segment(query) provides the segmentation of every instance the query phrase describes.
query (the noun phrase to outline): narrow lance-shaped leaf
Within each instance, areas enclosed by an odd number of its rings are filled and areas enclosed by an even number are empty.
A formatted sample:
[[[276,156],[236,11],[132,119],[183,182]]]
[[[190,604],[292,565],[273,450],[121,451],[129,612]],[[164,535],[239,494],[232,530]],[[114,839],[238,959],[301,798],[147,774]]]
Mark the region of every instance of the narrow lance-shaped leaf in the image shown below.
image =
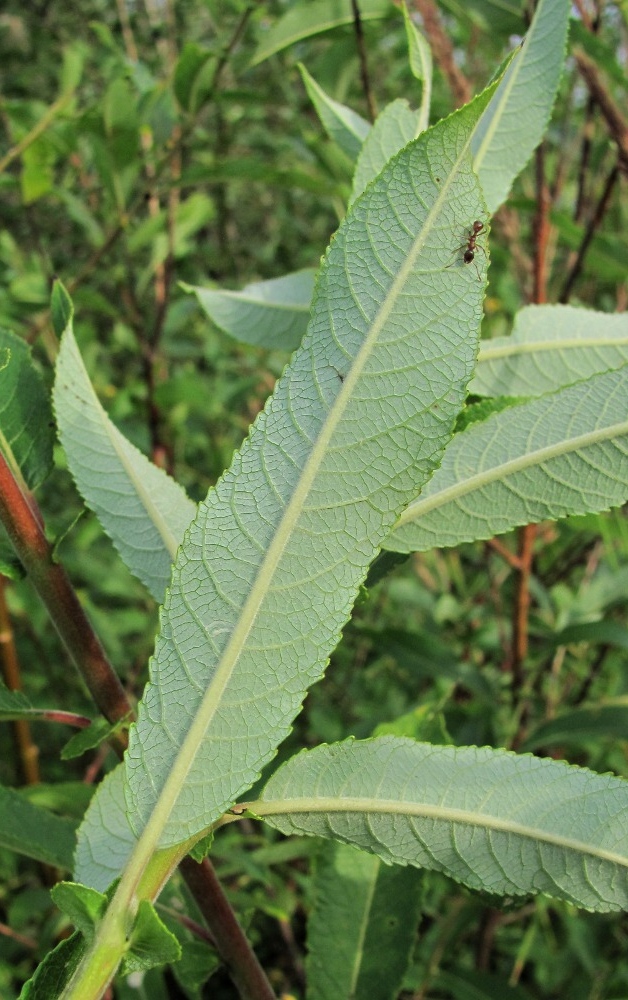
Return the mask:
[[[171,563],[187,526],[195,514],[196,506],[174,480],[154,465],[124,437],[107,416],[93,390],[76,344],[72,327],[72,304],[63,287],[57,284],[53,293],[53,312],[63,333],[56,369],[54,402],[60,436],[72,474],[83,497],[96,513],[105,531],[109,534],[129,569],[143,581],[157,600],[161,600],[170,577]]]
[[[414,76],[422,82],[422,92],[421,107],[419,115],[417,132],[425,130],[429,124],[432,84],[433,67],[431,50],[428,43],[411,19],[408,9],[404,4],[402,8],[406,30],[408,44],[410,68]]]
[[[542,138],[555,100],[564,61],[570,9],[568,0],[540,0],[536,7],[534,18],[520,49],[509,65],[500,83],[493,100],[480,121],[472,142],[474,162],[490,213],[494,213],[507,196],[513,182]]]
[[[490,396],[507,395],[538,396],[628,362],[628,317],[626,313],[614,315],[561,305],[527,306],[517,314],[512,334],[506,337],[499,337],[482,344],[477,369],[469,388],[472,393]]]
[[[299,63],[299,69],[307,92],[328,135],[352,161],[356,159],[358,155],[363,142],[370,130],[370,124],[350,108],[330,98],[309,73],[303,65]]]
[[[356,845],[392,863],[408,864],[440,871],[472,888],[502,895],[544,893],[602,913],[628,908],[628,781],[554,761],[487,748],[433,746],[398,737],[383,737],[365,741],[351,741],[302,752],[281,767],[268,782],[259,801],[250,805],[258,815],[285,834],[306,833]]]
[[[490,537],[521,525],[577,514],[605,511],[628,500],[628,364],[617,371],[604,373],[547,396],[507,408],[457,434],[447,446],[441,465],[418,498],[405,510],[383,546],[398,552],[422,551]]]
[[[350,0],[306,0],[292,4],[286,12],[264,35],[249,65],[255,66],[274,54],[303,39],[323,33],[345,24],[353,24],[354,14]],[[382,18],[394,10],[390,0],[360,0],[360,16],[363,21]]]
[[[308,1000],[394,1000],[398,995],[416,936],[422,891],[422,876],[419,872],[385,864],[377,857],[346,845],[325,843],[315,858],[312,883],[314,898],[308,921],[307,940],[307,968]]]
[[[397,516],[432,471],[449,436],[475,360],[483,285],[465,264],[445,270],[451,251],[451,225],[454,215],[472,219],[483,210],[466,151],[474,122],[488,98],[488,93],[419,139],[391,162],[346,219],[332,243],[319,278],[309,332],[233,464],[202,505],[178,555],[164,609],[148,686],[126,757],[129,814],[132,827],[147,845],[174,846],[202,832],[254,779],[286,734],[310,684],[321,676],[369,564]]]

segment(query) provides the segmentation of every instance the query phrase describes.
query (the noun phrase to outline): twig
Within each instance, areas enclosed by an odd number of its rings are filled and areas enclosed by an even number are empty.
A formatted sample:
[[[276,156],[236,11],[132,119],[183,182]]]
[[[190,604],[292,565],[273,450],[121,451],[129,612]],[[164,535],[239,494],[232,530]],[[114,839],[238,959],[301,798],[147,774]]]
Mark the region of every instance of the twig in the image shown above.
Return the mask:
[[[0,656],[2,663],[2,674],[7,688],[12,691],[21,691],[22,685],[19,664],[10,617],[6,602],[6,578],[0,574]],[[29,723],[26,719],[20,718],[11,723],[23,778],[26,784],[37,784],[40,779],[38,762],[39,748],[32,740]]]
[[[352,6],[354,29],[359,59],[361,76],[363,89],[371,121],[374,121],[377,116],[376,104],[372,90],[368,68],[363,26],[358,3],[358,0],[351,0]]]
[[[581,272],[584,259],[595,233],[600,226],[607,211],[614,188],[620,176],[619,164],[615,163],[607,178],[600,198],[593,214],[587,226],[574,262],[568,274],[558,300],[561,303],[566,303]]]
[[[206,859],[200,865],[187,856],[180,864],[180,868],[209,927],[218,949],[243,1000],[276,1000],[275,995],[228,901],[214,870]]]
[[[628,173],[628,121],[622,114],[609,92],[597,66],[579,47],[574,49],[573,55],[579,70],[598,105],[612,137],[618,146],[619,160],[619,167],[624,173]]]
[[[549,240],[550,227],[549,222],[550,194],[545,177],[544,147],[542,143],[535,152],[536,171],[537,205],[533,226],[534,234],[533,279],[533,300],[536,305],[546,302],[547,247]]]
[[[14,146],[10,149],[0,161],[0,174],[4,172],[11,163],[25,152],[46,130],[55,118],[69,101],[73,95],[72,92],[66,92],[59,97],[48,109],[36,125]]]
[[[114,723],[128,716],[130,709],[124,690],[91,626],[64,570],[53,558],[53,548],[46,538],[39,519],[33,512],[34,499],[24,495],[12,473],[2,452],[0,452],[0,519],[18,557],[45,606],[70,656],[86,683],[95,701],[108,721]],[[121,746],[125,741],[120,732],[114,738]]]

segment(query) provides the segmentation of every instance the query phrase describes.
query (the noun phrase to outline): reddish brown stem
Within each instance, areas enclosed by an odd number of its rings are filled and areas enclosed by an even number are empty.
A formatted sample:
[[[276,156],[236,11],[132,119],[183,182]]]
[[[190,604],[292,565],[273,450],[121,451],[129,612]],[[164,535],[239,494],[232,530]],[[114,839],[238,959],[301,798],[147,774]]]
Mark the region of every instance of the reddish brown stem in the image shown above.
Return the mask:
[[[534,276],[533,301],[537,304],[545,303],[546,298],[547,248],[549,240],[550,227],[549,222],[550,192],[545,178],[544,161],[544,148],[542,144],[536,151],[537,208],[534,220]]]
[[[22,689],[22,685],[19,665],[10,618],[6,602],[5,585],[5,578],[0,574],[0,658],[2,662],[2,674],[7,688],[12,691],[18,691]],[[40,751],[31,738],[30,727],[27,719],[16,719],[12,724],[13,733],[23,778],[26,784],[37,784],[40,779],[38,761]]]
[[[519,565],[513,621],[512,654],[512,664],[513,686],[514,693],[520,692],[525,678],[525,662],[528,651],[528,626],[530,602],[530,580],[534,551],[534,546],[537,530],[537,525],[527,525],[519,530]]]
[[[218,949],[243,1000],[277,1000],[275,995],[229,903],[213,868],[206,860],[199,865],[187,856],[180,864],[180,868],[209,927]]]
[[[71,658],[84,679],[96,703],[108,721],[114,723],[128,716],[130,709],[122,684],[112,669],[63,568],[54,561],[52,546],[46,538],[39,519],[34,512],[34,500],[25,496],[13,475],[2,453],[0,451],[0,519],[19,559],[46,607],[53,623]]]

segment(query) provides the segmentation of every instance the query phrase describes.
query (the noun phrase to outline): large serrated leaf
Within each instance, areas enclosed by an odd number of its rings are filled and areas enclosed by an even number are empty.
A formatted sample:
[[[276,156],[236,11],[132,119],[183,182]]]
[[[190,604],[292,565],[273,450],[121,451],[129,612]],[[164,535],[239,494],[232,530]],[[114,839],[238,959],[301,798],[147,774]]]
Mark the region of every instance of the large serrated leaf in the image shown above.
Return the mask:
[[[507,408],[457,434],[447,446],[441,465],[416,501],[404,511],[390,536],[383,542],[385,548],[400,552],[422,551],[491,537],[521,525],[577,514],[603,511],[622,504],[628,499],[628,365],[615,372],[607,372],[538,399]]]
[[[625,313],[614,315],[561,305],[528,306],[517,314],[512,334],[507,337],[496,338],[482,344],[477,369],[469,388],[472,393],[490,396],[506,395],[538,396],[628,362],[628,317]]]
[[[309,685],[321,676],[369,564],[402,509],[433,470],[452,429],[475,358],[484,286],[464,263],[448,270],[454,217],[475,218],[483,209],[466,150],[474,122],[491,94],[487,94],[407,147],[385,170],[353,208],[332,243],[319,278],[308,335],[231,467],[201,506],[179,552],[162,615],[151,676],[126,757],[129,815],[135,834],[163,847],[179,844],[203,831],[249,786],[286,734]],[[82,834],[89,839],[95,832],[87,821]]]
[[[285,834],[309,834],[338,840],[375,853],[389,863],[408,864],[440,871],[472,888],[502,895],[541,893],[568,900],[588,909],[606,912],[628,908],[628,781],[554,761],[487,748],[438,747],[398,737],[383,737],[365,741],[351,741],[302,752],[278,769],[253,807],[258,815]]]
[[[60,438],[79,491],[96,514],[129,568],[146,585],[157,600],[161,600],[170,577],[171,563],[187,526],[197,509],[181,487],[162,470],[155,466],[121,434],[105,413],[90,383],[73,334],[71,303],[64,289],[57,284],[53,296],[53,310],[66,322],[56,367],[54,402]]]

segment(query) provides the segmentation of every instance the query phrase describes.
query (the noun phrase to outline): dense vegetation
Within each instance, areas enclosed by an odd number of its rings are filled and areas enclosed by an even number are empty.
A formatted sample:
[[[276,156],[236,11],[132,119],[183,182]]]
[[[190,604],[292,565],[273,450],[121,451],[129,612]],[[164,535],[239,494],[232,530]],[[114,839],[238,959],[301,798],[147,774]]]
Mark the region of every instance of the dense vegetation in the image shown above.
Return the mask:
[[[621,505],[628,499],[625,178],[626,10],[618,5],[568,4],[408,4],[409,14],[390,0],[129,4],[25,4],[7,1],[0,19],[2,86],[0,285],[0,649],[5,686],[0,686],[0,995],[4,998],[178,997],[443,998],[620,998],[628,992],[625,910],[628,906],[626,592],[628,547]],[[137,705],[125,770],[117,767]]]

